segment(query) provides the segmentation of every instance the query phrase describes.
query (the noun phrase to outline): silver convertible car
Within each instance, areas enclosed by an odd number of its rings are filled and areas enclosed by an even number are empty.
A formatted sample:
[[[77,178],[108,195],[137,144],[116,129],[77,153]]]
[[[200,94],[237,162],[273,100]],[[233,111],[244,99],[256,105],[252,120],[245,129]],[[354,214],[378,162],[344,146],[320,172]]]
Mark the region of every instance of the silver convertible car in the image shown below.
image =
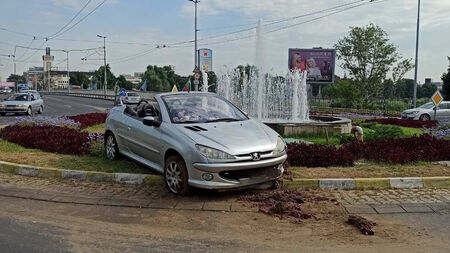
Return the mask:
[[[267,126],[256,120],[250,118],[228,101],[222,97],[212,93],[190,92],[157,94],[154,101],[143,100],[135,107],[123,105],[111,109],[106,121],[105,132],[105,147],[107,159],[116,159],[120,153],[153,169],[163,174],[168,190],[175,194],[182,195],[187,195],[192,187],[223,190],[230,189],[244,188],[276,180],[283,174],[283,164],[287,158],[286,151],[286,144],[278,134]]]

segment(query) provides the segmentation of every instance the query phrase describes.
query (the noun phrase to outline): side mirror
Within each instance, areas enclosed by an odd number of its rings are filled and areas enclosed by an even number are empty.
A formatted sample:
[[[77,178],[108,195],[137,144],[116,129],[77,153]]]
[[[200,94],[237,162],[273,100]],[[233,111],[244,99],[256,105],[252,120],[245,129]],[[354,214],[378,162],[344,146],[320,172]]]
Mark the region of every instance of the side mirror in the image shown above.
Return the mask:
[[[159,127],[160,123],[158,119],[158,118],[150,116],[146,116],[145,118],[144,116],[143,123],[144,125],[149,126],[155,127]]]

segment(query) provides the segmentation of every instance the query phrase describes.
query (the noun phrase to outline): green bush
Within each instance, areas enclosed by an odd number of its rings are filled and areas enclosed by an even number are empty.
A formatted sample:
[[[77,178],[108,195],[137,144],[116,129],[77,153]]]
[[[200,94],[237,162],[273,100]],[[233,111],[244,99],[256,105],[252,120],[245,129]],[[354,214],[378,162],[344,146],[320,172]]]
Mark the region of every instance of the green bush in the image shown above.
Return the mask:
[[[362,123],[358,125],[363,128],[364,138],[365,141],[375,139],[382,139],[397,138],[406,137],[401,128],[401,127],[390,125],[385,125],[379,124],[372,122],[368,122],[366,123]],[[353,134],[343,134],[339,136],[340,144],[348,143],[356,140]]]

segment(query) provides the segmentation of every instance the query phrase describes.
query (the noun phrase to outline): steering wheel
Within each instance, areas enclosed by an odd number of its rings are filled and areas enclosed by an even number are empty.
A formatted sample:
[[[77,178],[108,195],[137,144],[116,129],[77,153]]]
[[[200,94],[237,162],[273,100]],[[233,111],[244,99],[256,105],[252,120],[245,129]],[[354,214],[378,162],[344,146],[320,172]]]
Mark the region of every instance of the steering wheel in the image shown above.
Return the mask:
[[[137,103],[136,107],[139,107],[141,104],[142,103],[144,102],[148,104],[148,101],[146,100],[141,100]]]

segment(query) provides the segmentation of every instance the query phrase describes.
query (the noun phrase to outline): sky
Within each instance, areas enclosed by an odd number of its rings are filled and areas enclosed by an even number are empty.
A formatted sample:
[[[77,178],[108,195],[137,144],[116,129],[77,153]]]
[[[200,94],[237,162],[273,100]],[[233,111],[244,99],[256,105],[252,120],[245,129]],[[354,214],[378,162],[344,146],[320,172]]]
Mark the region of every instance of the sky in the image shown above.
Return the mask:
[[[184,75],[191,74],[194,66],[194,4],[187,0],[107,0],[102,4],[103,0],[0,0],[0,75],[3,81],[14,71],[12,57],[7,57],[15,52],[16,70],[19,74],[33,66],[42,66],[42,58],[46,46],[50,47],[55,58],[54,65],[60,70],[66,70],[66,53],[57,50],[69,50],[69,67],[71,71],[85,71],[98,69],[103,63],[103,40],[96,35],[106,36],[107,61],[115,75],[144,72],[147,65],[173,65],[177,73]],[[255,28],[259,20],[263,25],[264,65],[276,74],[286,74],[288,66],[288,48],[331,48],[341,38],[348,34],[350,27],[363,26],[373,23],[385,30],[403,58],[415,58],[417,0],[376,0],[373,4],[366,0],[202,0],[198,5],[199,48],[209,48],[213,50],[213,70],[220,73],[240,64],[256,64],[256,43]],[[447,58],[450,54],[450,0],[422,0],[418,81],[422,83],[427,76],[438,82],[449,65]],[[336,74],[343,76],[344,72],[336,62]],[[414,70],[406,74],[406,78],[414,78]],[[323,10],[337,6],[344,6],[327,12]],[[291,17],[288,21],[271,24],[276,21]],[[36,48],[41,50],[26,49],[15,46]],[[365,5],[347,9],[360,3]],[[73,22],[66,26],[75,15]],[[81,58],[89,59],[82,62]]]

